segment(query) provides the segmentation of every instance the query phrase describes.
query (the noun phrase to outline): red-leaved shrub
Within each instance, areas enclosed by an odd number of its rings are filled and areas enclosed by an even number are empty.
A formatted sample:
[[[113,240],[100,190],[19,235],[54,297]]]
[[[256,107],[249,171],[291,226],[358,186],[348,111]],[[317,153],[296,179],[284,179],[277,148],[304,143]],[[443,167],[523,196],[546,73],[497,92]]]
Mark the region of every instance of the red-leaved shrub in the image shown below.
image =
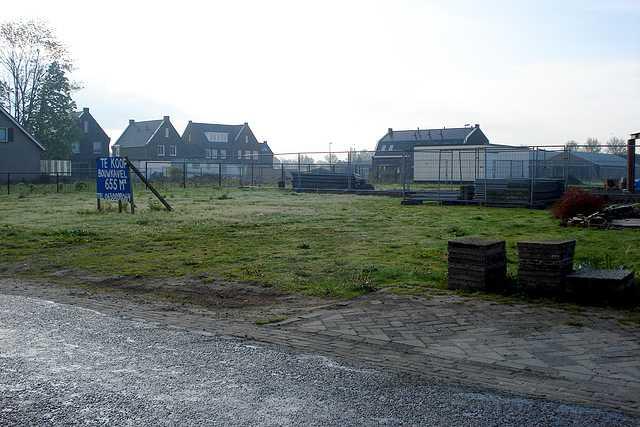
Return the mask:
[[[564,194],[560,200],[554,204],[551,210],[554,216],[563,220],[567,220],[579,214],[584,215],[589,215],[603,208],[606,204],[605,199],[599,196],[594,195],[584,190],[577,188],[569,188]]]

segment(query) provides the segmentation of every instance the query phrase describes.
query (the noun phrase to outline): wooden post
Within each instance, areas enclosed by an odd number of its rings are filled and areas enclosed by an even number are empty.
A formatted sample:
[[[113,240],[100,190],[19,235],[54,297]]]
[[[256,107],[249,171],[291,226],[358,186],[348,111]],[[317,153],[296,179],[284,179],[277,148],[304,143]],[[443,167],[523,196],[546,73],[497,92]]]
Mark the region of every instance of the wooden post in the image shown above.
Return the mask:
[[[123,205],[122,200],[118,200],[118,207],[119,213],[122,213],[123,209]]]
[[[183,188],[187,189],[186,188],[186,180],[187,176],[186,161],[184,161],[183,164]]]
[[[10,173],[7,173],[7,193],[9,196],[10,192]]]
[[[222,186],[222,165],[220,162],[218,165],[219,172],[218,179],[218,185],[221,190]]]
[[[59,174],[60,173],[56,172],[56,193],[59,193]]]
[[[134,192],[134,190],[133,181],[132,183],[131,181],[131,189],[130,204],[130,208],[131,214],[134,214],[135,212]]]
[[[173,209],[164,198],[158,192],[152,185],[150,182],[148,182],[141,172],[129,161],[127,157],[124,158],[129,167],[145,184],[148,188],[158,199],[165,207],[169,212]],[[132,190],[131,209],[133,214],[134,209],[133,194],[133,184],[132,186]]]
[[[633,138],[628,140],[627,155],[627,185],[629,193],[634,193],[635,191],[635,140],[640,134],[632,134]]]
[[[95,199],[97,200],[97,210],[100,211],[102,210],[101,203],[101,202],[100,198]]]

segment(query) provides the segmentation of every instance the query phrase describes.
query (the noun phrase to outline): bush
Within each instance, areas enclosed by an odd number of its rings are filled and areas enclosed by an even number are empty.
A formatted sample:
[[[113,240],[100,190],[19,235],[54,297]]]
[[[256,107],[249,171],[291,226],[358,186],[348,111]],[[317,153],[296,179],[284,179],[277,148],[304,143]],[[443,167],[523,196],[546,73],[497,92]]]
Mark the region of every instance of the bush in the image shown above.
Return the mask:
[[[567,220],[577,215],[589,215],[603,208],[606,204],[605,199],[599,196],[594,195],[584,190],[577,188],[570,188],[552,208],[552,213],[555,217],[563,220]]]

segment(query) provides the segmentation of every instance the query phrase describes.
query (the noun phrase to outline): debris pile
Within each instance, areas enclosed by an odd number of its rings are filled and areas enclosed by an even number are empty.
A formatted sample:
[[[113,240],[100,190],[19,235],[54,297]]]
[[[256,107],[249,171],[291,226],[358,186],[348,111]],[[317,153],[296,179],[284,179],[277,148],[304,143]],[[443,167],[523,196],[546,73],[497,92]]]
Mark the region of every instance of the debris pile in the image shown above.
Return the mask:
[[[631,227],[636,221],[628,221],[636,219],[640,226],[640,204],[624,204],[622,205],[612,205],[594,213],[589,215],[577,215],[567,221],[567,225],[574,226],[602,228],[606,228],[620,226],[626,226],[623,224],[629,224]]]

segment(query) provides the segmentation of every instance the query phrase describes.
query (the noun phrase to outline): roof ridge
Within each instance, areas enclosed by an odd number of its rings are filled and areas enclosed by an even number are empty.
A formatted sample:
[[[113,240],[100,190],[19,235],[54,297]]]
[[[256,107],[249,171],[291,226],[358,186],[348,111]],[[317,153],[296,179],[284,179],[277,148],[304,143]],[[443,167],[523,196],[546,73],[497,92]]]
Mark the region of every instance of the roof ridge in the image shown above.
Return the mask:
[[[0,106],[0,112],[4,113],[15,126],[19,129],[34,143],[43,151],[46,151],[45,147],[36,140],[28,131],[24,129],[10,113],[6,110],[4,108],[1,104]]]

